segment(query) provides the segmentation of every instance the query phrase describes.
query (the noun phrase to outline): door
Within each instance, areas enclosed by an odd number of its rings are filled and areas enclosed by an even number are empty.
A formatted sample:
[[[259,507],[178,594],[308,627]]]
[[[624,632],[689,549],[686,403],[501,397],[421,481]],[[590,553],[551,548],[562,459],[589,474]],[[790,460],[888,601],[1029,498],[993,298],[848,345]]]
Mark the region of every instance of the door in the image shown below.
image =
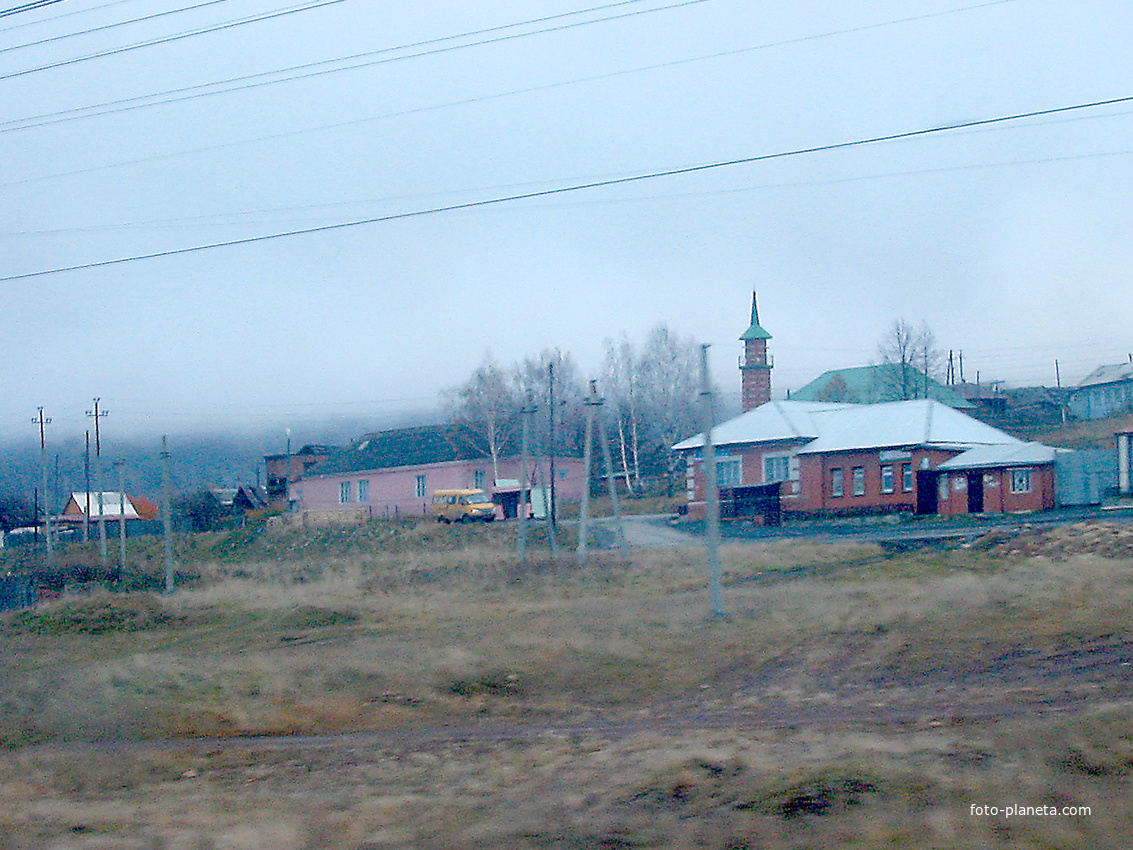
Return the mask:
[[[973,514],[983,513],[984,509],[984,495],[983,472],[967,472],[967,503],[968,513]]]
[[[916,470],[916,477],[916,510],[918,515],[929,515],[936,514],[938,509],[938,497],[937,472],[930,470]]]

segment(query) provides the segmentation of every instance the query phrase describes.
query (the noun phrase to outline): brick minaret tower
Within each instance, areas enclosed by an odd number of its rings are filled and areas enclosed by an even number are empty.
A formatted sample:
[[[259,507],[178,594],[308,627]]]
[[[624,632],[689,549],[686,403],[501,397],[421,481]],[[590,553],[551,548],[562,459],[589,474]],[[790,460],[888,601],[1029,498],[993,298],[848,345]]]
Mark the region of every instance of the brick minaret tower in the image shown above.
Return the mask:
[[[773,359],[767,352],[767,342],[772,336],[759,325],[756,296],[753,291],[751,314],[751,325],[739,338],[744,342],[744,352],[740,361],[742,384],[742,408],[745,412],[771,400],[771,370],[773,366]]]

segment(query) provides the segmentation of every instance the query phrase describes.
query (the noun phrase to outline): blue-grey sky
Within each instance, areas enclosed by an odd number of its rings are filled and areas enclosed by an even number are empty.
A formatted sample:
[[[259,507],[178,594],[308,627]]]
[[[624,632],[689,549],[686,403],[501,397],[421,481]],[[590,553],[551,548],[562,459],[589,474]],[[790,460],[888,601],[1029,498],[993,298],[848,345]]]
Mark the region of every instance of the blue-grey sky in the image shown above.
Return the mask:
[[[433,407],[439,391],[465,378],[488,349],[504,365],[555,345],[571,352],[586,372],[598,371],[606,337],[640,339],[659,321],[712,345],[713,375],[723,391],[738,390],[736,363],[753,288],[772,344],[775,394],[801,386],[828,368],[867,364],[893,320],[928,321],[942,350],[964,351],[966,379],[1054,385],[1056,359],[1064,386],[1133,351],[1133,102],[918,137],[131,262],[27,277],[21,275],[612,179],[1133,96],[1133,5],[1117,0],[934,0],[753,3],[748,0],[652,0],[607,4],[555,0],[388,3],[267,0],[68,0],[0,19],[0,266],[5,384],[0,440],[23,436],[40,404],[62,432],[82,432],[95,395],[121,430],[182,432],[210,425],[260,425],[339,415],[375,421],[397,410]],[[169,41],[174,36],[281,10],[289,13]],[[250,76],[355,56],[273,76]],[[258,85],[303,72],[305,79]]]

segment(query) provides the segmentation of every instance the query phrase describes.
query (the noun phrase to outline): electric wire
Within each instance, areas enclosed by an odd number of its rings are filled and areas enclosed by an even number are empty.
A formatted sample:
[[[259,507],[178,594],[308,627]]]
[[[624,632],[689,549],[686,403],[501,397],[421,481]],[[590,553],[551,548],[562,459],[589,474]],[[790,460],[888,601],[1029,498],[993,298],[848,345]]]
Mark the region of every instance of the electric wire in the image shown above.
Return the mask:
[[[332,68],[301,75],[271,79],[261,79],[300,70],[316,68],[397,51],[410,50],[432,44],[499,31],[506,28],[542,23],[563,15],[540,18],[517,24],[511,24],[458,35],[444,36],[421,42],[314,62],[253,74],[152,93],[70,109],[44,113],[0,122],[0,133],[48,126],[65,122],[99,117],[209,97],[215,95],[246,91],[261,87],[364,68],[405,59],[414,59],[445,51],[425,51],[404,56],[377,60],[341,68]],[[582,77],[481,96],[373,117],[357,119],[327,126],[293,131],[297,134],[349,126],[363,122],[408,116],[419,112],[456,107],[519,95],[552,90],[561,87],[575,85],[677,67],[691,63],[731,57],[762,50],[766,50],[838,36],[865,32],[883,27],[914,23],[920,21],[1014,2],[1018,0],[991,0],[975,5],[939,11],[841,29],[772,42],[663,62],[586,77]],[[690,5],[701,0],[689,0],[672,7],[662,7],[633,13],[639,14]],[[624,5],[624,3],[614,3],[610,6],[567,13],[576,15]],[[502,39],[461,45],[453,50],[493,43]],[[514,36],[536,35],[551,31],[538,31]],[[257,83],[248,82],[257,79],[262,81]],[[229,88],[215,88],[227,84]],[[229,85],[238,82],[245,85]]]
[[[208,0],[191,6],[167,10],[136,18],[111,23],[19,44],[0,48],[0,54],[83,36],[137,23],[145,22],[228,2],[232,0]]]
[[[71,17],[87,14],[127,3],[135,2],[135,0],[114,0],[97,6],[88,7],[45,17],[36,20],[0,28],[0,34],[56,21]]]
[[[14,281],[218,249],[253,244],[279,239],[334,231],[361,226],[492,206],[519,201],[629,184],[675,176],[686,175],[785,158],[859,147],[938,134],[963,129],[1132,102],[1133,95],[1072,105],[941,125],[847,141],[682,167],[508,195],[317,226],[160,251],[0,277],[0,282]]]
[[[784,181],[710,190],[674,193],[642,195],[621,199],[585,200],[557,207],[594,205],[628,204],[690,198],[710,197],[782,189],[812,188],[917,176],[935,175],[1013,167],[1073,162],[1133,155],[1133,148],[1115,151],[1103,151],[1072,155],[980,163],[878,173],[820,180]],[[175,228],[180,229],[191,226],[226,226],[239,219],[268,216],[280,216],[331,210],[336,208],[366,206],[406,199],[394,197],[385,197],[283,207],[262,208],[222,214],[136,221],[82,227],[50,228],[26,231],[0,231],[0,239],[35,236],[54,236],[147,229]],[[480,187],[477,191],[515,187],[515,183],[510,187]]]
[[[313,1],[284,9],[237,19],[220,24],[147,40],[51,63],[17,71],[0,74],[0,81],[17,78],[44,71],[73,65],[95,59],[118,55],[135,50],[169,43],[197,36],[230,29],[252,23],[257,23],[300,12],[345,2],[347,0],[311,0]]]
[[[0,10],[0,18],[6,17],[25,12],[32,11],[61,2],[63,0],[33,0],[33,2],[28,2],[16,7]]]
[[[621,2],[453,35],[439,37],[393,47],[230,78],[216,82],[199,84],[82,107],[0,122],[0,132],[28,129],[92,117],[97,117],[224,94],[317,77],[513,40],[704,3],[710,0],[684,0],[655,8],[622,13],[601,18],[564,24],[526,32],[494,37],[457,45],[449,45],[393,57],[385,55],[477,36],[638,3],[645,0],[621,0]],[[342,67],[332,68],[324,67],[374,56],[385,57]],[[273,80],[263,78],[313,68],[321,69]],[[204,91],[237,82],[227,88]],[[994,0],[999,3],[1017,0]]]

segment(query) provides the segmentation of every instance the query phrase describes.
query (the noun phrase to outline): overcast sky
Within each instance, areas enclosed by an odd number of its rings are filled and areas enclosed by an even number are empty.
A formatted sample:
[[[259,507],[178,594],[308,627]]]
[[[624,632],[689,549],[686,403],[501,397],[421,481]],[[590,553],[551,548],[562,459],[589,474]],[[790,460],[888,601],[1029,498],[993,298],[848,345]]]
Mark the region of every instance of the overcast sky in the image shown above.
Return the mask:
[[[868,364],[895,318],[928,322],[942,350],[964,351],[965,378],[1033,385],[1074,384],[1099,364],[1125,361],[1133,347],[1133,101],[981,126],[438,212],[442,208],[1133,96],[1133,5],[1123,0],[933,0],[754,3],[749,0],[643,0],[602,5],[561,0],[417,2],[242,0],[66,0],[0,19],[0,266],[5,387],[0,440],[26,436],[40,404],[62,434],[86,429],[93,396],[110,412],[107,429],[178,433],[204,426],[254,426],[338,415],[377,421],[399,410],[433,407],[439,391],[464,379],[489,350],[505,366],[548,346],[569,350],[586,373],[598,371],[606,338],[642,339],[657,322],[711,344],[715,380],[723,391],[738,391],[737,360],[753,289],[771,342],[777,397],[831,368]],[[391,219],[186,253],[182,249],[387,217]]]

